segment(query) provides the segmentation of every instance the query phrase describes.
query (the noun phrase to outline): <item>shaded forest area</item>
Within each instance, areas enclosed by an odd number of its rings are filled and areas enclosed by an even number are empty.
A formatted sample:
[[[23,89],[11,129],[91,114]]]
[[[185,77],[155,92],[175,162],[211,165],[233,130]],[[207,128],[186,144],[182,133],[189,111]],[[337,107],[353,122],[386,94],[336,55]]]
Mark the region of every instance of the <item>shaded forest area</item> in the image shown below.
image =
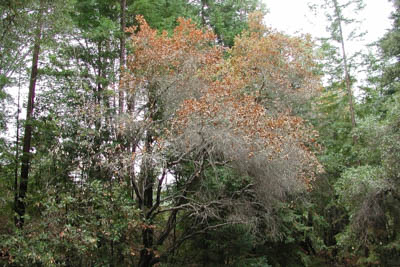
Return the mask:
[[[400,64],[400,0],[393,0],[392,28],[366,52],[350,54],[347,49],[348,41],[358,37],[356,14],[364,7],[361,0],[322,0],[311,9],[327,15],[331,38],[312,40],[311,36],[290,36],[263,25],[266,8],[259,0],[51,0],[2,0],[0,4],[0,213],[0,266],[350,266],[400,266]]]

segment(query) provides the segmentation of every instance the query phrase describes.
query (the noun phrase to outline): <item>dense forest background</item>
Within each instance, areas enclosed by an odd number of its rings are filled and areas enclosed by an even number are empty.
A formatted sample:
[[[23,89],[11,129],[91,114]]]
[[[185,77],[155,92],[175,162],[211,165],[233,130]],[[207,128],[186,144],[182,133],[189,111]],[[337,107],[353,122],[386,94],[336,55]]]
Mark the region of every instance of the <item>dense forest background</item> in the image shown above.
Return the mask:
[[[400,1],[393,0],[392,27],[383,38],[370,45],[369,53],[348,53],[347,42],[363,36],[358,29],[357,12],[363,8],[362,0],[322,0],[311,9],[326,14],[331,38],[312,40],[310,36],[290,36],[267,27],[262,22],[267,8],[258,0],[2,0],[0,4],[0,244],[0,266],[396,266],[400,265],[400,30]]]

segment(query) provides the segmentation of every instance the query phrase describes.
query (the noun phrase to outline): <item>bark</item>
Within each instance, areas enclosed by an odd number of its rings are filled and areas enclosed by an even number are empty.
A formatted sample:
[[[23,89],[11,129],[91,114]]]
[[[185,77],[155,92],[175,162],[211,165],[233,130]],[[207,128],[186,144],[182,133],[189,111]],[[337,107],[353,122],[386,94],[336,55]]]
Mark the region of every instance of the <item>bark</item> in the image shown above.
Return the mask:
[[[152,210],[153,204],[153,198],[154,180],[155,180],[153,167],[150,158],[145,158],[141,167],[141,183],[143,186],[143,204],[140,208],[142,209],[144,219],[148,217],[147,214]],[[146,225],[142,231],[142,236],[143,248],[141,251],[140,256],[139,267],[151,266],[151,262],[155,256],[152,248],[153,246],[153,237],[154,233],[150,224],[147,228]],[[146,151],[149,152],[152,150],[152,135],[149,130],[145,143]]]
[[[15,161],[14,178],[14,207],[15,211],[17,210],[16,206],[18,201],[19,188],[18,187],[18,179],[19,159],[19,151],[20,135],[19,137],[20,125],[19,117],[20,111],[20,88],[21,86],[20,82],[20,78],[19,80],[18,94],[17,103],[16,126],[17,126],[16,133],[16,139],[15,143],[16,151]],[[15,217],[15,225],[18,222]]]
[[[149,128],[146,133],[145,140],[145,148],[147,156],[143,159],[140,170],[139,181],[142,199],[143,203],[139,207],[142,211],[142,215],[145,223],[144,228],[142,231],[142,238],[143,248],[140,254],[139,267],[145,267],[154,265],[155,256],[153,248],[154,240],[154,232],[152,226],[152,220],[150,216],[153,211],[154,205],[154,196],[153,196],[155,181],[155,171],[151,156],[153,150],[155,134],[151,128]],[[149,117],[152,121],[156,121],[158,112],[157,98],[156,94],[157,90],[157,85],[150,85],[148,89],[149,93],[148,97]]]
[[[124,100],[124,94],[122,86],[122,76],[126,61],[126,38],[125,34],[126,22],[126,0],[121,0],[120,3],[121,10],[120,19],[121,19],[120,24],[121,28],[120,47],[120,76],[119,97],[119,114],[123,114]]]
[[[97,98],[96,98],[98,106],[99,105],[101,105],[103,86],[102,87],[103,77],[103,71],[102,52],[102,41],[99,41],[97,45],[98,52],[97,67]]]
[[[30,154],[32,134],[32,123],[34,107],[35,93],[38,74],[38,65],[42,32],[42,26],[43,6],[41,0],[40,4],[39,19],[37,28],[35,36],[33,52],[31,72],[30,78],[27,109],[26,122],[24,129],[23,148],[21,160],[21,175],[18,196],[15,206],[16,217],[15,219],[16,225],[20,228],[22,228],[24,223],[24,217],[26,209],[26,205],[25,201],[26,195],[28,188],[28,181],[30,166],[31,154]]]

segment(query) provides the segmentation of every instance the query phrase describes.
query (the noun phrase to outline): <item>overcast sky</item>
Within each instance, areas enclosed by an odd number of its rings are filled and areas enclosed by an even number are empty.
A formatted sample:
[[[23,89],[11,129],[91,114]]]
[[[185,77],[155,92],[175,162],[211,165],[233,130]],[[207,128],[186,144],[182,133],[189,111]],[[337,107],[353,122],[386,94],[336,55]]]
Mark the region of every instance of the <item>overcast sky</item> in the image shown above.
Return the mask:
[[[303,33],[308,33],[320,37],[325,34],[326,23],[323,14],[321,14],[316,18],[308,8],[308,2],[322,2],[322,0],[264,0],[265,3],[270,12],[265,18],[265,23],[270,26],[277,29],[291,34],[297,31]],[[363,20],[362,29],[369,31],[365,38],[367,42],[372,42],[382,37],[386,30],[391,28],[390,13],[394,10],[392,4],[387,0],[365,0],[366,8],[356,19]]]
[[[327,22],[323,12],[319,14],[315,15],[308,9],[308,2],[320,3],[324,0],[263,0],[266,5],[269,12],[265,17],[264,21],[267,25],[280,31],[283,31],[289,34],[302,33],[310,33],[314,38],[321,37],[328,37],[329,35],[326,30]],[[392,20],[389,18],[392,11],[394,11],[393,5],[387,0],[363,0],[366,5],[364,10],[357,15],[356,19],[362,21],[362,24],[360,25],[361,31],[365,31],[368,33],[361,40],[350,42],[346,41],[346,49],[348,56],[353,54],[358,51],[362,51],[366,53],[368,49],[366,45],[379,40],[388,30],[392,28]],[[361,91],[356,88],[364,83],[366,78],[366,68],[359,66],[357,75],[358,83],[356,83],[354,90],[356,96],[360,95]],[[344,31],[346,34],[346,28],[349,32],[351,30],[345,27]],[[339,0],[340,4],[345,0]],[[354,16],[354,14],[344,14]]]

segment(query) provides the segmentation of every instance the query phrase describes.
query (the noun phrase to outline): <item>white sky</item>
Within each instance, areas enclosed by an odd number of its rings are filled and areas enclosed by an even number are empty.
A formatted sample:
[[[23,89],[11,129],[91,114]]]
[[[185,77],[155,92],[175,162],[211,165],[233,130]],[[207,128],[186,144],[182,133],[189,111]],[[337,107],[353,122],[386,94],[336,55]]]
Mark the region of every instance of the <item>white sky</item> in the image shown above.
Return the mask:
[[[263,0],[266,5],[269,12],[264,19],[266,25],[288,34],[305,33],[311,34],[314,38],[323,37],[329,37],[329,33],[326,30],[327,22],[323,11],[315,15],[308,7],[308,2],[316,3],[320,3],[324,0]],[[359,26],[361,32],[367,32],[363,39],[358,41],[346,42],[346,50],[349,57],[356,52],[362,50],[367,53],[366,45],[378,41],[388,30],[392,28],[392,21],[389,17],[394,10],[393,4],[387,0],[363,0],[366,5],[365,9],[354,18],[363,22]],[[366,78],[366,69],[362,67],[357,69],[357,76],[358,82],[355,86],[355,95],[359,96],[361,91],[357,88],[364,83]],[[350,17],[354,14],[345,14],[346,16]],[[339,3],[343,3],[345,0],[339,0]],[[347,33],[352,30],[347,27]],[[346,25],[344,31],[346,36]]]
[[[310,0],[263,0],[270,12],[265,18],[265,22],[267,25],[290,34],[297,32],[305,33],[309,33],[316,37],[321,37],[326,34],[325,28],[327,23],[324,20],[324,15],[319,13],[317,18],[309,9],[307,3],[312,1]],[[389,18],[390,14],[394,9],[392,4],[387,0],[364,0],[366,7],[363,11],[356,19],[363,20],[361,28],[368,31],[365,40],[368,43],[375,41],[379,38],[382,37],[386,30],[391,28],[391,22]],[[314,0],[311,2],[322,2],[322,0]]]

